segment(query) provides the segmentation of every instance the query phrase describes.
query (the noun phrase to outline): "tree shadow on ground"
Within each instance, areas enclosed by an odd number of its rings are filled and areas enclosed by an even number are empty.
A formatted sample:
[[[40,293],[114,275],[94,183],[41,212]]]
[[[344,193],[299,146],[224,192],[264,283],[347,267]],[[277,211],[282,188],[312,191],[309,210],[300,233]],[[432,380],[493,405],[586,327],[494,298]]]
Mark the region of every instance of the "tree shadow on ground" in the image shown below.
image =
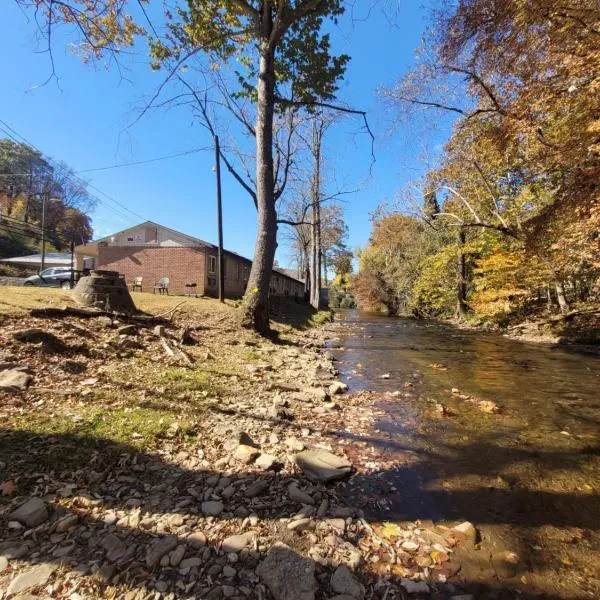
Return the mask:
[[[417,462],[366,474],[354,474],[349,481],[326,485],[310,483],[302,474],[284,474],[230,462],[217,471],[190,464],[198,461],[189,452],[177,451],[176,440],[162,442],[161,448],[173,446],[171,456],[141,451],[133,445],[71,434],[51,435],[0,429],[0,481],[15,482],[19,496],[1,509],[2,550],[26,547],[20,561],[60,563],[62,574],[76,570],[99,581],[100,589],[118,584],[133,594],[127,600],[158,590],[172,598],[220,598],[230,593],[232,598],[274,598],[261,586],[255,571],[273,539],[281,540],[302,556],[322,545],[330,564],[316,564],[318,599],[335,596],[329,582],[336,563],[349,552],[366,544],[368,533],[359,518],[378,523],[383,514],[373,508],[381,499],[392,500],[404,519],[412,521],[458,521],[526,526],[528,531],[544,526],[584,529],[595,533],[599,528],[599,495],[553,494],[538,490],[475,489],[446,491],[433,489],[424,469],[425,462],[441,459],[423,452]],[[490,555],[459,543],[449,562],[429,567],[430,592],[423,597],[445,599],[460,593],[474,593],[478,599],[545,598],[549,600],[589,598],[589,593],[538,595],[519,579],[534,566],[538,582],[552,575],[550,564],[522,564],[517,571],[502,575],[490,564]],[[395,599],[409,597],[401,588],[401,565],[388,571],[379,567],[389,559],[389,545],[385,541],[367,550],[368,560],[355,570],[367,591],[367,598]],[[287,487],[294,482],[311,494],[316,506],[326,499],[330,507],[324,516],[313,520],[305,531],[290,531],[287,519],[304,507],[288,498]],[[9,512],[20,503],[20,497],[42,496],[50,508],[50,519],[26,532],[9,525]],[[184,545],[184,559],[199,557],[200,563],[190,567],[149,562],[148,555],[159,543],[173,549]],[[244,532],[252,533],[247,547],[233,560],[221,545],[226,537]],[[493,461],[495,449],[492,443],[469,449]],[[222,512],[207,519],[205,501],[223,502]],[[446,464],[449,471],[466,472],[457,447],[455,460]],[[63,532],[56,525],[70,515],[78,515],[77,524]],[[501,457],[505,461],[530,460],[526,453],[517,452]],[[550,453],[536,457],[550,467],[559,458]],[[204,531],[207,540],[191,541],[190,533]],[[0,585],[7,585],[12,577],[10,569],[0,576]],[[233,577],[225,576],[224,566],[235,568]],[[452,587],[439,581],[441,575],[448,577]],[[404,567],[412,568],[411,559],[406,557]],[[510,548],[520,554],[525,548]]]

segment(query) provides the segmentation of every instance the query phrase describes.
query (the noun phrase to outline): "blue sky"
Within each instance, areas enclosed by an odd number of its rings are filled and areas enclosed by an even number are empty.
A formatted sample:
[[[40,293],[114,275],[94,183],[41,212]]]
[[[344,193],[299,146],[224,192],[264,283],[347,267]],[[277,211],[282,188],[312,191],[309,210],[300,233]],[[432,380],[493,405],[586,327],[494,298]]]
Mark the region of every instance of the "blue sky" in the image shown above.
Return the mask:
[[[54,57],[58,79],[41,86],[51,72],[43,41],[36,40],[35,26],[13,2],[0,2],[0,21],[4,25],[0,41],[0,54],[6,57],[0,106],[0,118],[44,153],[80,171],[173,154],[204,146],[209,150],[158,162],[81,174],[96,188],[91,190],[103,200],[92,216],[97,237],[134,225],[139,216],[215,243],[216,239],[215,188],[211,140],[185,107],[171,111],[157,110],[146,115],[131,128],[126,128],[136,117],[141,107],[163,79],[148,68],[143,53],[127,60],[123,73],[100,64],[85,64],[69,49],[70,30],[56,31],[54,38]],[[361,123],[345,118],[330,135],[326,143],[327,174],[334,177],[340,189],[358,189],[358,193],[345,197],[344,208],[351,248],[367,243],[370,230],[369,214],[383,202],[389,202],[423,167],[419,159],[424,147],[412,129],[392,127],[392,115],[387,114],[377,97],[376,88],[393,82],[414,62],[414,52],[420,43],[427,15],[416,0],[400,2],[394,26],[380,10],[373,10],[366,20],[346,18],[331,32],[336,50],[348,53],[352,58],[338,97],[356,108],[367,110],[376,139],[375,149],[376,161],[370,170],[370,139],[356,133]],[[251,258],[253,252],[256,218],[255,210],[247,193],[223,170],[224,234],[225,246]],[[288,264],[289,256],[282,235],[277,257],[280,264]],[[113,202],[126,206],[134,215]],[[438,144],[442,138],[427,141]]]

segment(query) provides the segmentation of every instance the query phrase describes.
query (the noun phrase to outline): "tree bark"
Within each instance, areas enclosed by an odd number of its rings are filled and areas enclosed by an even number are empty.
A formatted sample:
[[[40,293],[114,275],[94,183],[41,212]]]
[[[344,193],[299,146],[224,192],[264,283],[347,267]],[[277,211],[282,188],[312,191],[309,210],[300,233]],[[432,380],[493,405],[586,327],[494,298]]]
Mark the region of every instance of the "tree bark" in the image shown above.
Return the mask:
[[[312,208],[311,241],[312,265],[311,273],[312,274],[310,304],[316,310],[320,310],[321,306],[321,290],[322,258],[321,235],[320,198],[320,174],[321,152],[321,136],[322,132],[321,123],[314,121],[313,126],[312,151],[314,159],[313,179],[311,193]]]
[[[253,261],[248,283],[242,306],[241,325],[263,334],[269,333],[269,288],[277,242],[277,219],[275,205],[273,151],[273,130],[275,74],[274,65],[274,51],[266,41],[261,44],[260,66],[257,87],[256,151],[256,190],[258,225]]]
[[[457,257],[457,302],[455,318],[460,321],[467,315],[466,290],[467,277],[466,268],[466,261],[463,249],[466,239],[465,232],[461,229],[458,235],[459,247]]]
[[[556,294],[559,306],[561,313],[565,313],[569,311],[569,305],[566,299],[563,284],[560,282],[556,282],[555,286]]]

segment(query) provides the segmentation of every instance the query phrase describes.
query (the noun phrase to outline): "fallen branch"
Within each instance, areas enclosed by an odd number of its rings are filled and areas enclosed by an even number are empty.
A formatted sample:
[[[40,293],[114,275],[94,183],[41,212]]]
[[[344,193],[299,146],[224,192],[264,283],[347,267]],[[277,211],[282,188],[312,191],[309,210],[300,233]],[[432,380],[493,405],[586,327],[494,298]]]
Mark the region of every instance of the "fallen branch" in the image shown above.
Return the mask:
[[[164,349],[166,354],[171,357],[175,356],[175,354],[166,341],[164,337],[160,336],[159,338]]]

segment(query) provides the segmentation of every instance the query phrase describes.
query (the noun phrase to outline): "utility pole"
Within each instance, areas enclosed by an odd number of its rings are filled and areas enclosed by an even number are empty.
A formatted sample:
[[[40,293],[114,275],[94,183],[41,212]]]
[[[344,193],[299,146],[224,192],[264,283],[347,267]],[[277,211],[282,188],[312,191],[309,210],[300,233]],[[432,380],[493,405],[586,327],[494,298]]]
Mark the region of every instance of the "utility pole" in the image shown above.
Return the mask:
[[[70,288],[73,289],[74,285],[74,253],[75,243],[73,238],[70,243],[71,262],[70,279]]]
[[[220,302],[224,302],[225,284],[224,260],[223,253],[223,236],[222,213],[221,181],[220,166],[220,152],[219,139],[217,135],[215,135],[215,149],[216,171],[217,197],[218,232],[218,296]]]
[[[48,192],[44,192],[42,195],[42,219],[41,248],[41,267],[40,272],[44,270],[45,266],[45,249],[46,235],[45,222],[46,204]]]

